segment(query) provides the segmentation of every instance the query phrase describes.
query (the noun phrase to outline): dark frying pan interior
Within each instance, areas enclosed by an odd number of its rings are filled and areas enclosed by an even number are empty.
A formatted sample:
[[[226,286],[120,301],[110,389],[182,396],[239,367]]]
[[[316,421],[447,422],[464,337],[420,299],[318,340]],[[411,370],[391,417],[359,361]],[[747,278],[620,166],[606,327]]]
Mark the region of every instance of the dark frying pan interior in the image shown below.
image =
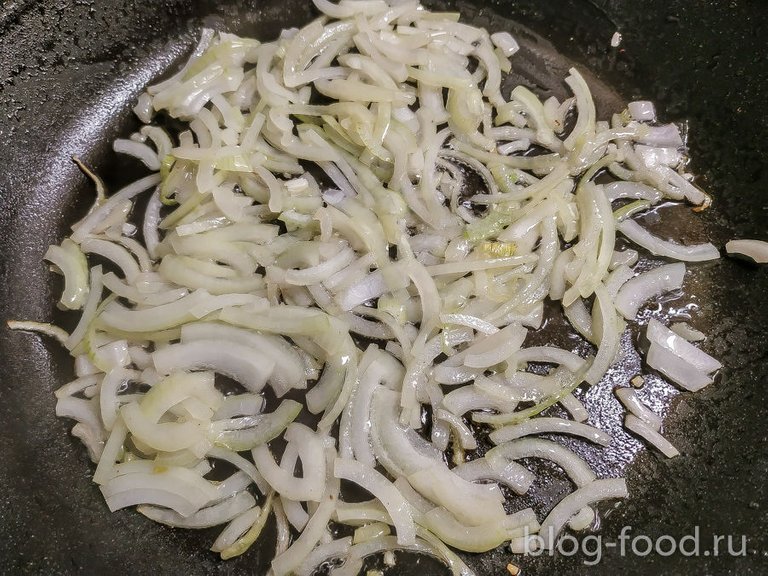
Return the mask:
[[[68,158],[75,153],[96,168],[113,188],[138,176],[137,165],[114,158],[108,143],[135,127],[129,107],[142,86],[173,66],[188,51],[202,25],[270,39],[280,28],[305,23],[314,13],[304,0],[233,2],[165,0],[150,3],[110,0],[77,2],[20,0],[5,3],[0,13],[0,320],[0,421],[3,433],[0,449],[0,572],[11,574],[264,574],[274,551],[271,530],[246,556],[224,563],[205,549],[214,536],[211,532],[174,531],[151,523],[130,510],[110,515],[90,478],[91,466],[78,442],[69,436],[67,423],[55,419],[52,391],[73,374],[70,361],[57,347],[28,334],[10,334],[6,319],[56,319],[53,303],[58,286],[40,260],[48,243],[60,241],[68,225],[86,210],[92,191]],[[553,41],[553,46],[515,27],[527,49],[515,62],[519,79],[540,90],[560,90],[568,58],[594,71],[604,114],[625,100],[642,97],[656,101],[668,120],[689,121],[694,170],[716,199],[714,208],[684,230],[686,239],[701,241],[706,234],[718,245],[735,236],[765,238],[768,195],[765,142],[768,138],[768,60],[762,31],[768,23],[768,6],[752,0],[654,0],[632,3],[615,0],[518,0],[453,4],[476,23],[494,29],[509,27],[506,17]],[[768,287],[766,270],[730,261],[698,269],[692,280],[693,315],[712,335],[705,346],[727,365],[720,380],[702,393],[677,397],[667,421],[668,435],[685,456],[668,462],[645,450],[626,469],[632,498],[601,513],[603,538],[614,541],[624,525],[632,525],[632,534],[684,536],[699,526],[702,553],[714,534],[748,537],[746,557],[659,555],[621,558],[616,550],[605,549],[599,566],[584,566],[585,556],[515,559],[504,549],[467,559],[483,575],[503,574],[508,560],[522,565],[525,574],[765,574],[768,570],[768,527],[766,403],[768,313],[760,300]],[[403,556],[393,574],[441,574],[447,572],[429,559]],[[620,50],[611,49],[608,42],[617,29],[624,35]],[[619,452],[603,474],[626,465]]]

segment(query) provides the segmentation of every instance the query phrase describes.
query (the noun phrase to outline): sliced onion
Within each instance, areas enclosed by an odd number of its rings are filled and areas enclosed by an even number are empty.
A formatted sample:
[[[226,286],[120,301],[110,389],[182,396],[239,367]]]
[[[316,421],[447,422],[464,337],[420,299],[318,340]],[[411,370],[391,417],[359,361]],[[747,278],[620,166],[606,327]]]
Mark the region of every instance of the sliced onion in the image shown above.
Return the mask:
[[[242,554],[257,540],[261,533],[271,512],[274,495],[270,492],[259,515],[255,517],[252,524],[245,533],[240,536],[231,544],[219,552],[223,561]]]
[[[435,508],[425,514],[425,523],[427,528],[444,542],[453,547],[469,552],[485,552],[497,547],[508,539],[508,533],[501,521],[474,526],[468,526],[461,523],[445,508]]]
[[[211,547],[212,552],[219,552],[232,546],[257,520],[262,514],[262,509],[257,506],[247,510],[232,520],[228,525],[221,533]]]
[[[698,369],[706,373],[710,373],[722,368],[722,364],[715,359],[676,334],[657,320],[653,318],[649,320],[646,332],[646,336],[650,342],[655,343],[669,350],[687,361]]]
[[[202,340],[211,341],[215,340],[228,341],[236,345],[245,345],[263,355],[268,355],[274,362],[274,367],[270,380],[271,385],[278,395],[282,396],[290,390],[296,388],[306,388],[306,381],[301,360],[297,352],[282,338],[278,336],[260,334],[256,332],[212,322],[186,323],[181,330],[181,342],[186,343]]]
[[[634,120],[648,122],[652,122],[656,120],[656,112],[653,103],[648,101],[637,101],[628,103],[628,110],[631,116]]]
[[[60,344],[65,345],[70,335],[64,330],[53,324],[28,321],[17,321],[9,320],[6,324],[10,330],[17,330],[35,332],[49,336],[56,339]]]
[[[486,454],[486,458],[492,463],[504,458],[514,460],[533,457],[550,459],[560,466],[578,486],[584,486],[595,480],[595,475],[584,460],[568,449],[552,441],[533,438],[524,438],[501,444],[493,448]]]
[[[662,425],[662,419],[643,403],[639,398],[636,392],[631,388],[616,388],[614,392],[624,406],[635,416],[643,421],[648,426],[654,430],[659,431]]]
[[[522,348],[508,359],[508,365],[519,368],[522,363],[534,362],[541,363],[552,363],[562,365],[570,371],[575,373],[583,367],[584,363],[584,359],[574,353],[561,348],[557,348],[552,346],[542,346],[536,347]]]
[[[455,435],[458,437],[461,447],[466,450],[475,450],[477,447],[477,442],[472,432],[461,418],[445,410],[439,409],[434,412],[436,421],[443,421],[449,424]]]
[[[325,486],[325,476],[326,472],[324,452],[322,446],[322,439],[305,426],[297,423],[291,423],[285,437],[299,443],[298,448],[304,474],[302,478],[294,477],[293,472],[285,470],[276,464],[266,445],[262,444],[254,448],[252,452],[254,463],[262,476],[272,487],[290,499],[300,501],[308,500],[317,502],[321,500]]]
[[[403,368],[389,355],[378,350],[373,360],[362,372],[356,389],[352,396],[351,403],[351,442],[355,457],[360,462],[369,466],[375,466],[375,457],[371,448],[369,436],[371,424],[369,420],[370,416],[371,404],[376,387],[383,383],[394,384],[402,380]]]
[[[584,380],[595,385],[604,375],[614,360],[618,352],[621,332],[619,328],[619,321],[613,304],[604,286],[600,285],[595,291],[596,299],[592,314],[593,326],[599,321],[602,331],[594,330],[599,338],[598,350],[594,360],[584,376]]]
[[[312,515],[302,533],[286,551],[272,561],[271,566],[276,576],[280,576],[289,574],[297,569],[311,552],[322,537],[337,505],[339,490],[338,480],[329,480],[326,486],[318,507]],[[323,455],[323,459],[330,460],[330,456]],[[332,468],[332,462],[328,462],[328,469]],[[336,452],[331,449],[331,453]]]
[[[453,357],[448,365],[452,364],[461,359],[466,367],[473,368],[485,368],[500,363],[517,350],[522,344],[527,334],[527,330],[516,324],[511,324],[494,334],[488,336],[484,339],[468,348],[459,355]]]
[[[510,391],[502,386],[495,387],[501,392],[497,394],[492,394],[487,390],[481,390],[474,386],[465,386],[452,391],[446,395],[443,401],[445,408],[457,416],[461,416],[470,411],[485,409],[494,409],[503,412],[510,412],[515,409],[519,401],[524,400],[530,400],[527,394],[520,398],[510,398]]]
[[[209,435],[214,443],[233,451],[238,452],[252,449],[259,445],[266,444],[279,436],[298,416],[302,409],[301,403],[286,398],[273,412],[254,416],[247,416],[232,420],[220,420],[211,425]]]
[[[669,241],[663,240],[653,235],[632,220],[625,220],[616,226],[626,237],[639,246],[643,247],[654,255],[667,257],[688,262],[698,262],[719,259],[720,254],[716,247],[710,243],[686,246]]]
[[[125,139],[116,139],[113,143],[113,150],[118,153],[121,153],[133,156],[138,159],[148,168],[153,171],[160,170],[160,160],[157,153],[153,151],[150,147],[144,144]]]
[[[568,411],[573,419],[578,423],[582,423],[588,420],[589,415],[583,403],[576,398],[572,392],[559,399],[560,404]]]
[[[672,458],[679,455],[679,451],[655,429],[643,420],[633,414],[626,415],[624,424],[626,428],[642,437],[664,454],[668,458]]]
[[[352,544],[352,537],[344,537],[321,544],[314,548],[310,554],[303,561],[296,571],[296,576],[312,576],[317,567],[330,560],[338,558],[346,557]]]
[[[240,416],[254,416],[261,413],[264,407],[264,398],[260,395],[249,393],[244,393],[227,396],[223,401],[221,406],[214,414],[213,419],[218,420]]]
[[[103,494],[111,511],[138,504],[152,504],[172,509],[184,517],[189,517],[217,496],[215,488],[195,472],[182,467],[174,467],[147,473],[139,472],[117,476],[105,483],[101,488]]]
[[[247,474],[242,471],[238,471],[216,485],[216,487],[218,494],[216,501],[220,502],[232,497],[239,493],[243,492],[247,488],[253,484],[253,480]]]
[[[588,506],[583,508],[568,521],[568,527],[576,532],[588,529],[594,523],[596,516],[594,509]]]
[[[138,511],[154,521],[174,527],[200,529],[219,525],[230,521],[255,505],[255,499],[248,492],[241,492],[233,497],[214,505],[200,510],[189,517],[185,517],[174,511],[145,505],[137,507]]]
[[[584,507],[603,500],[628,497],[628,491],[624,479],[598,479],[578,489],[561,500],[549,514],[541,524],[539,532],[543,540],[543,549],[551,549],[555,544],[555,539],[567,521]]]
[[[230,450],[217,446],[213,446],[208,450],[207,455],[210,458],[222,460],[231,464],[239,469],[242,474],[249,478],[262,494],[267,494],[269,491],[269,486],[262,476],[251,462],[242,456]],[[221,490],[223,483],[216,487]]]
[[[420,494],[456,515],[458,520],[471,526],[477,526],[481,524],[500,521],[505,513],[500,501],[503,497],[497,487],[493,485],[484,486],[470,483],[464,480],[443,465],[434,465],[411,474],[407,477],[408,481]]]
[[[93,230],[98,225],[105,219],[123,202],[130,200],[136,196],[157,185],[160,181],[160,176],[157,174],[152,174],[134,182],[116,193],[89,213],[83,220],[73,227],[73,233],[70,238],[76,243],[82,242]]]
[[[309,515],[300,503],[281,496],[281,501],[287,518],[290,523],[296,530],[301,531],[304,527],[309,519]]]
[[[594,427],[560,418],[551,418],[543,417],[530,420],[517,425],[503,427],[491,433],[489,438],[497,445],[527,436],[543,433],[555,433],[579,436],[601,445],[606,446],[610,444],[611,438],[608,434]]]
[[[445,544],[476,553],[509,541],[513,550],[528,545],[539,524],[530,508],[508,516],[500,483],[524,495],[535,478],[517,459],[546,457],[561,466],[580,488],[554,507],[544,524],[546,547],[566,523],[578,531],[594,523],[593,501],[627,494],[623,481],[598,480],[585,461],[561,444],[533,436],[569,433],[605,446],[611,437],[585,423],[589,415],[575,388],[604,380],[625,345],[623,316],[633,321],[643,301],[682,285],[684,266],[676,263],[635,277],[636,250],[616,251],[615,230],[658,256],[699,262],[720,256],[713,245],[684,246],[655,237],[629,218],[666,198],[707,206],[710,200],[683,171],[684,143],[679,127],[648,125],[656,116],[649,103],[633,103],[609,122],[599,121],[588,81],[574,68],[566,79],[574,97],[544,100],[520,85],[502,94],[502,74],[513,70],[508,58],[520,48],[512,37],[457,22],[458,14],[432,13],[411,0],[314,1],[323,16],[303,28],[284,30],[268,43],[207,30],[182,71],[143,93],[134,111],[146,124],[156,112],[186,125],[178,134],[148,124],[113,146],[159,171],[108,197],[102,181],[77,161],[96,186],[96,203],[67,239],[47,254],[64,276],[63,307],[84,312],[70,336],[45,325],[13,323],[61,338],[76,357],[77,380],[57,390],[57,413],[77,420],[72,430],[98,464],[94,477],[112,510],[138,503],[145,515],[174,526],[203,527],[230,522],[212,547],[225,559],[245,553],[260,536],[274,510],[278,529],[273,574],[308,573],[326,559],[345,561],[334,573],[357,574],[368,554],[403,549],[431,554],[446,562],[455,576],[472,573]],[[684,388],[696,389],[709,383],[718,362],[652,319],[647,363]],[[574,329],[598,348],[593,358],[550,345],[522,348],[550,318],[546,297],[560,303]],[[616,393],[628,407],[627,427],[670,455],[674,450],[657,432],[661,421],[624,388]],[[478,434],[462,417],[469,412],[474,422],[492,424],[494,448],[468,462],[465,451],[478,449]],[[376,497],[368,503],[339,502],[340,477],[357,483]],[[137,195],[151,189],[140,242],[131,214]],[[207,480],[216,459],[238,469],[222,483]],[[271,402],[292,393],[320,418],[313,428],[297,422],[302,404],[292,398]],[[332,540],[331,519],[357,527],[354,539]],[[94,256],[106,258],[120,276],[87,266]],[[486,193],[466,193],[469,171],[482,181]],[[558,402],[572,419],[538,416]],[[245,389],[225,397],[222,376]],[[337,190],[314,178],[319,168]],[[607,169],[619,181],[599,185]],[[564,130],[569,113],[576,118],[570,133]],[[431,420],[431,442],[420,432]],[[364,351],[358,338],[376,340]],[[455,467],[445,464],[450,444]],[[613,211],[612,200],[631,200]],[[300,532],[291,546],[290,525]],[[253,489],[266,497],[257,507]]]
[[[627,281],[616,293],[615,304],[618,311],[628,320],[634,320],[641,306],[651,298],[682,287],[686,269],[685,264],[681,263],[664,265],[639,275]]]
[[[659,147],[666,146],[677,148],[682,147],[684,143],[679,128],[674,124],[667,124],[662,126],[650,127],[645,135],[637,141],[645,144]]]
[[[60,300],[61,305],[70,309],[80,309],[84,304],[88,295],[88,289],[89,282],[87,261],[83,253],[76,243],[69,239],[65,239],[60,246],[50,246],[46,252],[44,258],[56,266],[64,276],[65,285]]]
[[[612,270],[622,265],[628,266],[634,266],[637,262],[639,258],[637,251],[631,249],[627,249],[622,251],[615,251],[609,268]]]
[[[102,422],[106,430],[111,430],[115,422],[119,407],[118,390],[132,379],[138,379],[139,375],[137,372],[125,369],[121,367],[115,367],[102,379],[99,391],[99,399]]]
[[[490,37],[496,47],[500,49],[504,55],[508,57],[513,55],[519,50],[519,46],[515,39],[507,32],[500,32],[491,35]]]
[[[153,363],[160,374],[167,374],[176,370],[212,369],[237,381],[250,391],[256,393],[262,391],[274,368],[274,361],[267,356],[247,346],[225,343],[218,340],[198,340],[183,344],[174,344],[153,353]]]
[[[525,494],[530,488],[535,478],[533,474],[521,465],[511,461],[502,466],[499,462],[491,463],[488,459],[483,457],[459,465],[454,470],[461,478],[474,482],[478,480],[489,480],[506,485],[518,494]]]
[[[726,250],[728,254],[742,255],[752,259],[755,263],[768,263],[768,242],[756,240],[732,240],[726,243]]]
[[[371,524],[366,524],[360,527],[355,530],[353,542],[356,544],[369,541],[373,539],[388,535],[391,533],[389,526],[385,523],[369,523]]]
[[[674,333],[690,342],[696,342],[706,340],[706,335],[702,332],[692,327],[687,322],[675,322],[669,327]]]
[[[409,505],[395,487],[382,475],[372,468],[354,460],[335,459],[334,468],[334,474],[337,478],[348,480],[357,484],[373,495],[383,504],[396,528],[398,545],[412,545],[415,541],[415,528]]]
[[[657,370],[674,382],[686,390],[694,392],[700,390],[713,382],[712,377],[669,349],[655,342],[652,342],[646,356],[646,361],[649,366]]]

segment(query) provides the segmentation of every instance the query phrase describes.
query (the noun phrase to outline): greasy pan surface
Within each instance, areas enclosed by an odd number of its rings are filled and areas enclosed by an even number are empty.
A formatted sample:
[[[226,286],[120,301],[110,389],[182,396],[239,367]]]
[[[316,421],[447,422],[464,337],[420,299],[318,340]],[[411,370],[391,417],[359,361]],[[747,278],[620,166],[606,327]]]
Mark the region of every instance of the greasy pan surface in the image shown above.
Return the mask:
[[[68,158],[76,153],[102,173],[113,188],[135,177],[133,164],[120,164],[109,150],[109,141],[131,129],[130,106],[142,85],[169,68],[189,47],[202,24],[269,39],[281,28],[306,22],[313,14],[306,1],[258,2],[164,0],[148,3],[114,0],[66,2],[5,1],[0,14],[0,390],[0,574],[263,574],[274,550],[271,530],[246,556],[224,563],[205,550],[213,535],[165,529],[130,511],[110,514],[90,477],[91,467],[81,446],[67,434],[68,424],[55,418],[52,391],[71,376],[71,362],[56,346],[30,334],[11,334],[5,327],[6,319],[55,319],[54,305],[57,286],[40,260],[48,244],[59,241],[90,200],[90,187]],[[475,14],[480,24],[492,26],[489,10],[510,18],[551,39],[559,51],[587,67],[625,98],[653,99],[668,120],[689,120],[694,171],[715,197],[715,206],[702,216],[707,235],[719,246],[732,236],[768,239],[765,222],[768,215],[768,49],[763,35],[768,21],[768,5],[756,0],[648,0],[633,2],[614,0],[523,0],[487,3],[484,11],[459,3]],[[633,535],[682,537],[700,527],[701,557],[620,556],[618,549],[605,548],[600,564],[585,567],[583,556],[515,560],[527,574],[768,574],[768,401],[768,314],[763,301],[768,285],[768,271],[728,259],[702,270],[698,317],[711,333],[705,347],[725,364],[721,380],[701,393],[678,397],[666,422],[669,438],[685,455],[670,462],[644,450],[627,469],[631,498],[603,516],[601,535],[615,541],[623,526],[631,525]],[[747,537],[746,557],[704,555],[714,534]],[[469,559],[481,574],[500,575],[511,556],[505,550]],[[433,561],[400,562],[394,574],[445,574]],[[617,28],[623,33],[622,52],[608,48],[610,37]]]

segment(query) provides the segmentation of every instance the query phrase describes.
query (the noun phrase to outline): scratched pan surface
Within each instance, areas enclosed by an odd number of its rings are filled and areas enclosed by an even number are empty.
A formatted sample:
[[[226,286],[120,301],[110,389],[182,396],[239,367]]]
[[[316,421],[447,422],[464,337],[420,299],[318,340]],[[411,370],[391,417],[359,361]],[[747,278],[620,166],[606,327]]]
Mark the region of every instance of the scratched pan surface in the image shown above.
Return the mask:
[[[270,40],[281,27],[305,24],[314,14],[306,1],[257,2],[164,0],[148,3],[114,0],[66,2],[6,1],[0,9],[0,390],[0,574],[264,574],[272,555],[274,532],[270,529],[248,554],[224,564],[206,550],[215,534],[171,530],[151,523],[130,510],[110,515],[90,477],[92,470],[83,450],[67,433],[68,425],[54,417],[53,390],[73,374],[67,355],[33,335],[8,333],[6,319],[58,319],[54,306],[56,287],[40,260],[48,244],[60,241],[70,223],[85,211],[91,190],[68,159],[75,153],[93,165],[113,188],[142,174],[134,164],[115,159],[108,142],[134,127],[129,108],[143,85],[176,66],[204,25]],[[504,549],[466,559],[482,575],[502,574],[509,559],[522,566],[524,574],[768,574],[768,432],[766,310],[763,301],[768,285],[768,271],[729,260],[698,268],[690,275],[685,296],[664,302],[665,314],[691,321],[711,335],[704,346],[726,364],[719,381],[699,395],[680,395],[653,376],[648,386],[659,396],[654,407],[667,413],[668,436],[685,455],[666,462],[618,430],[620,417],[610,399],[610,388],[640,370],[639,359],[630,352],[606,382],[583,396],[595,420],[617,434],[614,447],[602,455],[584,445],[574,445],[604,477],[626,473],[632,497],[619,505],[600,509],[600,535],[615,541],[623,526],[632,525],[632,535],[681,537],[699,530],[701,557],[647,555],[622,558],[616,549],[605,547],[599,565],[585,566],[596,554],[514,559]],[[519,0],[455,4],[474,22],[494,30],[512,29],[525,47],[515,60],[516,78],[542,93],[563,94],[561,81],[572,62],[591,69],[599,106],[605,115],[631,98],[656,100],[666,120],[689,121],[694,172],[715,197],[715,206],[696,220],[686,211],[659,215],[679,217],[673,233],[689,242],[710,238],[719,246],[732,236],[767,238],[768,176],[765,143],[768,139],[768,50],[762,34],[768,21],[768,6],[756,1],[655,0],[633,3],[617,0]],[[529,502],[544,512],[570,487],[558,472],[542,466],[538,470],[549,482],[538,486]],[[392,574],[445,574],[439,563],[402,555]],[[739,552],[742,535],[747,537],[745,556],[705,555],[713,535],[733,535]],[[615,30],[624,34],[620,51],[608,47]],[[555,320],[543,339],[555,338]],[[664,227],[652,214],[646,224]]]

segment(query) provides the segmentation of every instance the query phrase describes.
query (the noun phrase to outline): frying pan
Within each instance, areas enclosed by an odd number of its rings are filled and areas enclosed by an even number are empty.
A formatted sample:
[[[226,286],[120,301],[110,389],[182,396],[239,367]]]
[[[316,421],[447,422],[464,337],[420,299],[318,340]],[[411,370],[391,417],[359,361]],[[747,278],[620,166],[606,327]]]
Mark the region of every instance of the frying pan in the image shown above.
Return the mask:
[[[11,333],[4,327],[7,319],[66,320],[54,312],[57,286],[40,260],[48,244],[58,242],[87,207],[92,191],[69,159],[75,153],[103,175],[112,189],[140,175],[136,165],[114,158],[108,143],[134,128],[129,107],[144,84],[172,68],[188,52],[203,24],[270,40],[280,28],[305,23],[313,16],[311,5],[303,0],[237,1],[19,0],[4,2],[0,12],[0,438],[0,572],[6,574],[263,574],[272,555],[273,531],[268,530],[260,544],[243,556],[225,563],[206,550],[212,534],[168,529],[151,523],[130,510],[110,515],[90,477],[92,469],[84,451],[55,416],[52,391],[72,375],[71,361],[57,347],[31,334]],[[768,213],[768,46],[764,38],[768,5],[757,0],[557,0],[500,1],[453,4],[479,24],[494,28],[510,19],[553,41],[536,52],[536,34],[525,36],[544,78],[570,59],[592,70],[610,98],[654,100],[667,120],[688,122],[694,173],[715,198],[714,207],[698,217],[692,235],[721,245],[731,237],[765,238]],[[669,462],[646,450],[623,463],[632,497],[601,513],[603,538],[615,540],[624,526],[631,526],[633,535],[682,537],[698,528],[702,544],[700,557],[621,556],[616,549],[604,548],[600,564],[586,567],[583,556],[513,559],[505,549],[467,559],[482,575],[502,574],[509,559],[521,565],[525,574],[719,574],[760,575],[768,573],[768,394],[768,313],[764,304],[768,271],[731,260],[697,270],[695,319],[710,332],[705,347],[726,365],[718,381],[700,393],[676,396],[666,420],[667,435],[684,455]],[[703,555],[714,534],[748,537],[745,556]],[[409,557],[398,563],[395,574],[442,574],[446,571],[428,559]],[[609,40],[617,29],[624,36],[619,50],[610,48]]]

